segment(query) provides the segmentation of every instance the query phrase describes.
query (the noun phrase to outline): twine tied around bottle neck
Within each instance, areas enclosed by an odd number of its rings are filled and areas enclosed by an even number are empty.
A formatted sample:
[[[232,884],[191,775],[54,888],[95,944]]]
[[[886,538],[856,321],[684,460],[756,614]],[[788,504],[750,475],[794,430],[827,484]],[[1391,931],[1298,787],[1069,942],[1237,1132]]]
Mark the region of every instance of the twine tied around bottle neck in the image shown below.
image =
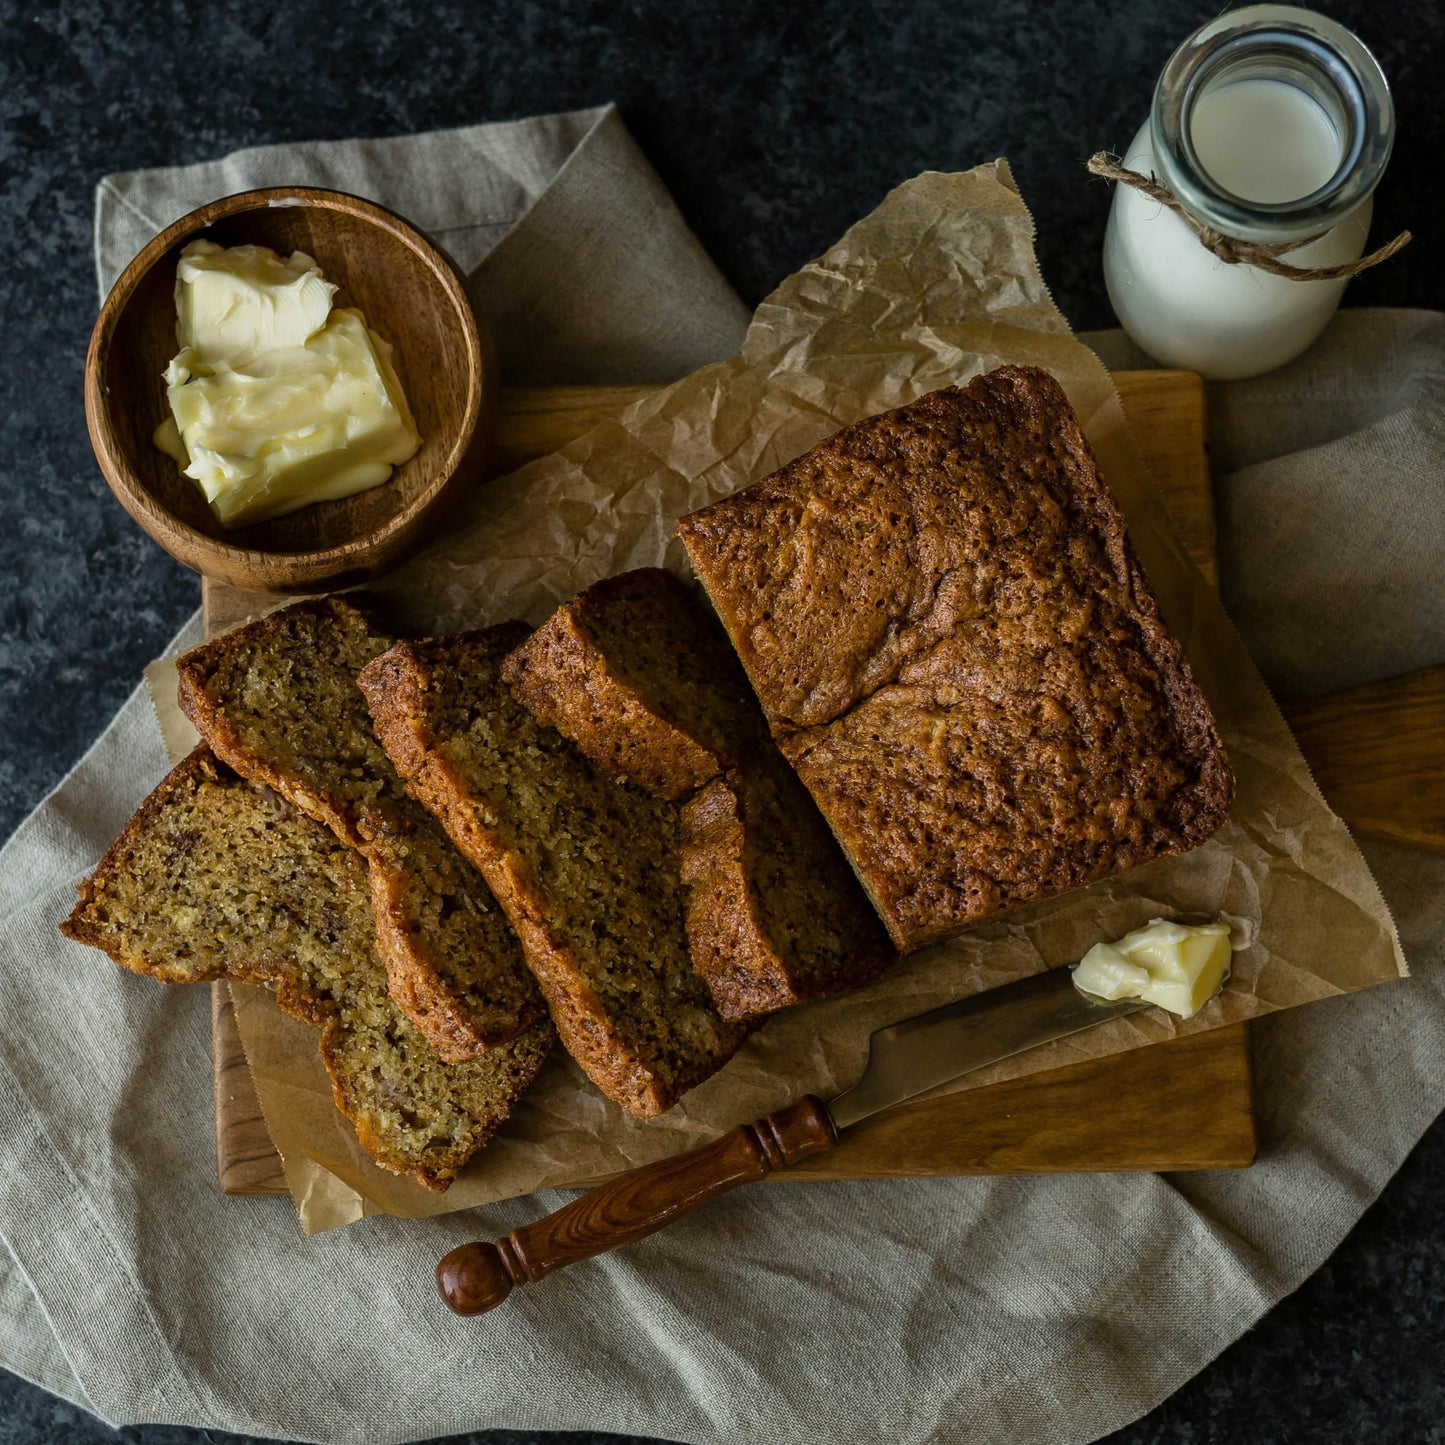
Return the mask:
[[[1177,214],[1195,235],[1203,246],[1223,262],[1230,265],[1247,264],[1274,275],[1297,281],[1318,281],[1350,278],[1390,258],[1412,240],[1411,231],[1405,230],[1373,252],[1354,261],[1328,267],[1302,267],[1289,264],[1278,259],[1318,238],[1311,237],[1280,244],[1257,243],[1233,238],[1211,227],[1200,224],[1156,177],[1127,169],[1110,159],[1106,152],[1097,152],[1088,160],[1087,167],[1092,174],[1130,186]]]

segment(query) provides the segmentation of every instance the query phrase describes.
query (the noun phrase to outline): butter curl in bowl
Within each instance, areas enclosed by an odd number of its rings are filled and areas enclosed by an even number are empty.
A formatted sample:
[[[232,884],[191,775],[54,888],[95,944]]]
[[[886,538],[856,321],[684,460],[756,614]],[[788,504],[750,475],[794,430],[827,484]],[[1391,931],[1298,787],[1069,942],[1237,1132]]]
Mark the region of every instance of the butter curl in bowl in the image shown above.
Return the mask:
[[[221,525],[232,528],[281,516],[317,502],[348,497],[389,480],[393,467],[412,457],[420,442],[385,339],[369,329],[360,311],[332,306],[335,287],[303,251],[284,258],[264,246],[223,247],[205,239],[186,245],[178,263],[176,289],[178,352],[164,373],[171,414],[156,431],[155,441],[200,487]]]
[[[348,585],[393,566],[419,547],[452,501],[483,481],[497,389],[492,349],[453,262],[413,226],[380,206],[345,193],[307,188],[273,188],[230,196],[193,212],[162,232],[128,265],[101,310],[86,361],[86,411],[92,442],[107,483],[137,522],[174,557],[207,576],[244,588],[295,593]]]

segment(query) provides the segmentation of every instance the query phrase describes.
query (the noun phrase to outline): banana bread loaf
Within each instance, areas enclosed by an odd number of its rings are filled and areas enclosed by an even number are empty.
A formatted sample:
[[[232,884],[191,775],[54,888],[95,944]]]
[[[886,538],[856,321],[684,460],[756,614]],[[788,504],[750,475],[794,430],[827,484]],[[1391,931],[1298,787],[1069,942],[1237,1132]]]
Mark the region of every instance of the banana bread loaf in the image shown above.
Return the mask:
[[[1208,708],[1127,540],[1125,525],[1061,387],[1037,368],[1006,367],[846,428],[773,475],[678,522],[680,537],[741,658],[780,745],[818,803],[901,950],[913,950],[1005,911],[1201,843],[1225,821],[1234,781]]]
[[[409,797],[374,735],[356,678],[363,665],[393,642],[353,600],[333,597],[297,603],[202,645],[178,660],[181,705],[217,756],[245,777],[267,785],[366,854],[378,944],[397,1004],[449,1062],[463,1062],[512,1037],[545,1014],[544,1004],[524,962],[519,941],[477,871],[458,854],[434,818]]]
[[[690,588],[664,569],[641,569],[599,582],[565,605],[503,662],[502,673],[518,699],[542,721],[560,731],[601,767],[681,805],[681,875],[688,886],[687,933],[692,956],[724,1019],[747,1019],[861,984],[886,969],[897,956],[812,800],[773,743],[745,675],[719,626]]]
[[[549,1022],[541,1021],[471,1063],[447,1065],[399,1012],[387,992],[386,972],[376,952],[364,861],[359,854],[272,792],[249,785],[216,761],[203,746],[175,768],[145,802],[81,889],[80,901],[62,929],[69,937],[102,949],[127,968],[172,983],[225,978],[273,987],[283,1009],[321,1029],[320,1052],[333,1084],[337,1106],[355,1124],[359,1140],[380,1165],[441,1192],[496,1130],[539,1070],[555,1038]]]
[[[602,1091],[636,1116],[657,1115],[721,1066],[742,1043],[749,1028],[722,1021],[689,959],[683,927],[683,890],[676,857],[677,815],[671,806],[598,770],[560,734],[542,725],[517,703],[500,677],[501,660],[528,634],[523,624],[505,624],[486,631],[398,645],[367,665],[360,678],[380,740],[417,797],[441,817],[458,846],[481,869],[520,934],[564,1045]]]

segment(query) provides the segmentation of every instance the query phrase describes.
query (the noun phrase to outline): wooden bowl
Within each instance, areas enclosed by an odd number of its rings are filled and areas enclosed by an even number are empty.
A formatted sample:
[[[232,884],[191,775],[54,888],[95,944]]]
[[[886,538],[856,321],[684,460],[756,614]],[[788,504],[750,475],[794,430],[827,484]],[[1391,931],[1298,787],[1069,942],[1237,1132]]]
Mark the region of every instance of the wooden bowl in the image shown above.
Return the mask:
[[[127,511],[173,557],[206,576],[248,589],[285,592],[318,591],[352,584],[394,565],[418,547],[449,504],[482,482],[497,393],[493,352],[454,264],[421,233],[387,209],[349,194],[312,188],[271,188],[233,195],[200,208],[158,234],[127,267],[101,309],[86,361],[85,404],[90,437],[106,481]],[[262,244],[285,256],[298,249],[314,257],[325,277],[340,287],[333,304],[359,308],[370,327],[393,346],[396,369],[422,439],[420,449],[378,488],[233,531],[220,526],[196,483],[152,443],[153,432],[169,413],[162,372],[176,351],[174,289],[179,252],[201,235],[222,245]]]

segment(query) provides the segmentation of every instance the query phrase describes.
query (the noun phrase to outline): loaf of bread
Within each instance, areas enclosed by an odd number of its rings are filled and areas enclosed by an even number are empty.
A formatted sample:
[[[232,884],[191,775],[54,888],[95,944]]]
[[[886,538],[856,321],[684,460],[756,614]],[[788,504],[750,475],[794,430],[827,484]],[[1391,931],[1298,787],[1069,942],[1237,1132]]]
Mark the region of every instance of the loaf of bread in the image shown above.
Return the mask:
[[[516,696],[538,719],[560,731],[601,767],[680,805],[682,876],[688,887],[687,930],[690,952],[724,1019],[751,1018],[861,984],[886,969],[897,956],[812,800],[773,743],[751,688],[720,626],[690,589],[666,570],[642,569],[599,582],[562,607],[503,663],[502,674]]]
[[[822,810],[901,950],[914,950],[999,913],[1204,842],[1223,823],[1234,791],[1232,774],[1206,704],[1127,539],[1125,525],[1061,387],[1042,370],[1007,367],[844,429],[770,477],[679,522],[679,533],[753,683],[775,737]]]
[[[722,1021],[688,956],[683,921],[683,890],[676,853],[676,808],[595,768],[573,745],[518,705],[499,674],[503,658],[528,635],[523,624],[506,624],[485,631],[397,645],[367,665],[360,678],[379,738],[414,794],[441,818],[458,847],[481,869],[520,935],[564,1045],[602,1091],[636,1116],[656,1115],[724,1064],[747,1036],[748,1027]]]
[[[172,983],[226,978],[271,987],[283,1009],[321,1029],[320,1052],[333,1084],[337,1106],[355,1124],[359,1140],[380,1165],[441,1192],[494,1133],[543,1064],[556,1035],[545,1019],[470,1063],[447,1065],[396,1008],[375,945],[365,864],[360,855],[272,792],[244,782],[201,747],[174,769],[145,802],[81,889],[80,901],[62,929],[69,937],[102,949],[127,968]]]
[[[479,873],[456,851],[436,821],[410,797],[371,731],[369,715],[356,681],[361,668],[393,642],[353,600],[331,597],[292,605],[195,648],[178,661],[181,705],[216,755],[244,777],[267,785],[366,855],[377,939],[397,1004],[446,1060],[461,1063],[513,1037],[546,1012],[523,958],[521,946]]]

